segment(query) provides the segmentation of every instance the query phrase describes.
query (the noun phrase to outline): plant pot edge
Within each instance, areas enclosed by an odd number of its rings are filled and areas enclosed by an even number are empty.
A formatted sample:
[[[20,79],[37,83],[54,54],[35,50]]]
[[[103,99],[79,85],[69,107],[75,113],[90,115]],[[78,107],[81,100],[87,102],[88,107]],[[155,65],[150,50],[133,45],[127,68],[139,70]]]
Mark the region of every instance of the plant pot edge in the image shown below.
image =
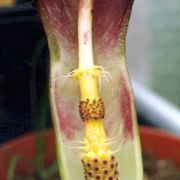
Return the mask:
[[[176,136],[165,131],[160,129],[148,127],[146,126],[139,126],[139,128],[141,143],[143,152],[150,153],[152,153],[156,158],[170,159],[175,162],[176,165],[180,166],[180,156],[177,152],[180,147],[180,137]],[[36,134],[34,133],[28,133],[21,136],[19,137],[9,141],[1,145],[0,146],[0,168],[1,170],[0,179],[6,179],[7,175],[7,170],[10,162],[14,154],[19,154],[20,151],[23,158],[34,159],[36,155]],[[45,145],[46,149],[45,156],[46,156],[45,160],[47,164],[51,162],[55,159],[55,149],[54,132],[50,129],[46,129],[44,134],[45,140],[46,138]],[[33,169],[32,164],[27,164],[20,160],[18,163],[16,170],[17,173],[27,170],[32,173]],[[171,146],[171,148],[168,147]]]

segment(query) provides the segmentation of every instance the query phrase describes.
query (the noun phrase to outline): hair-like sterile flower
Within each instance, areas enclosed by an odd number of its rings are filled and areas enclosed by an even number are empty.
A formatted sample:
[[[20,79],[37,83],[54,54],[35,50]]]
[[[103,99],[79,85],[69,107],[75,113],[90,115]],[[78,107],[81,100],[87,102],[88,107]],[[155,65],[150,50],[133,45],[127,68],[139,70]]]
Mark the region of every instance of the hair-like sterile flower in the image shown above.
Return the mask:
[[[61,179],[66,180],[79,180],[83,179],[92,180],[142,180],[142,168],[134,105],[133,104],[133,97],[126,66],[125,45],[125,38],[133,0],[38,0],[38,8],[47,35],[50,52],[50,98],[52,115],[56,136],[58,160]]]

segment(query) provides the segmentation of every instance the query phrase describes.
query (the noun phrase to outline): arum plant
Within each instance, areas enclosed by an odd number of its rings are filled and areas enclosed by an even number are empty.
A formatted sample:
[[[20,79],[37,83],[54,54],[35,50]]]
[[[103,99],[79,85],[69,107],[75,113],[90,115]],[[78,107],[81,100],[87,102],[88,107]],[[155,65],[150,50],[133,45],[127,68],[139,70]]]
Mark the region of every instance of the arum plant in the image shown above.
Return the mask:
[[[66,180],[78,180],[82,179],[95,180],[114,180],[118,179],[125,180],[142,180],[142,175],[141,154],[139,144],[139,139],[137,131],[136,116],[133,101],[133,96],[130,82],[127,71],[125,47],[125,38],[133,0],[38,0],[38,8],[47,35],[50,52],[50,81],[49,85],[51,108],[56,138],[56,142],[59,168],[61,179]]]

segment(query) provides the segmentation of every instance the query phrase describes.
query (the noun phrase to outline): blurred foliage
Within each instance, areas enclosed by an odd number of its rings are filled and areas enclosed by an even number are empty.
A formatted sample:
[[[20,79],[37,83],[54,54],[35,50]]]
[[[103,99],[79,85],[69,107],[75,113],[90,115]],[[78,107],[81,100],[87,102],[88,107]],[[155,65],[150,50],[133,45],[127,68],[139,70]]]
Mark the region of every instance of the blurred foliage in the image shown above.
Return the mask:
[[[153,0],[152,6],[152,33],[153,37],[152,42],[152,86],[154,90],[167,99],[176,105],[180,107],[180,95],[179,97],[180,91],[180,19],[180,0]]]

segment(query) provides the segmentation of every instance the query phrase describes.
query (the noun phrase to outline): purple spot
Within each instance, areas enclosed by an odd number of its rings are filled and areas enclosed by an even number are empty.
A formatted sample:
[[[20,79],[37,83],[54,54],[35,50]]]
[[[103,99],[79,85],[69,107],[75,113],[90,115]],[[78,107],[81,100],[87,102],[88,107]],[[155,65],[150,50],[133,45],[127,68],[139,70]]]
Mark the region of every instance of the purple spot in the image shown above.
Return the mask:
[[[89,31],[87,31],[83,33],[83,36],[84,44],[87,44],[89,37],[88,39],[89,35]]]
[[[106,165],[107,163],[106,159],[105,161],[104,159],[103,164]]]

